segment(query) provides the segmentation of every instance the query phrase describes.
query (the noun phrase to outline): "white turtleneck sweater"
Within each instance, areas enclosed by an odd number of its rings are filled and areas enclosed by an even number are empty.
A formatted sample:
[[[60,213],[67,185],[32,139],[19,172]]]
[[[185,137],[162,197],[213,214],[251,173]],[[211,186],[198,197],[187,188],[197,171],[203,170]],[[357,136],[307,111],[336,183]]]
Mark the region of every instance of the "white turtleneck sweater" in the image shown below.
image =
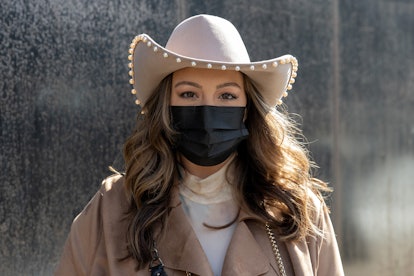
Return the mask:
[[[221,275],[224,259],[236,225],[236,223],[231,224],[230,226],[223,229],[213,229],[205,226],[203,223],[214,227],[224,226],[230,222],[234,221],[238,214],[239,207],[235,200],[229,183],[226,178],[227,167],[232,163],[230,159],[225,166],[215,173],[203,179],[190,174],[183,169],[181,170],[182,180],[180,184],[180,194],[184,209],[206,255],[213,271],[214,275]]]

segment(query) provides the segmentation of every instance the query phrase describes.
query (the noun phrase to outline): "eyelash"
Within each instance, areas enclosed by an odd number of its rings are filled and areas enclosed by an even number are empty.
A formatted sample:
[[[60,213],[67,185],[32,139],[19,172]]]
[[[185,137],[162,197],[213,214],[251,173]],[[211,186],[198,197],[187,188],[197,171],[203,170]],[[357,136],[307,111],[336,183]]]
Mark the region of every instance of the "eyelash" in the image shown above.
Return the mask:
[[[183,92],[178,95],[182,98],[192,98],[197,97],[196,93],[191,91],[185,91],[187,92]]]
[[[219,99],[224,100],[235,100],[239,98],[235,95],[235,94],[227,92],[223,92],[225,93],[220,94]],[[187,91],[179,94],[179,97],[187,99],[192,98],[196,98],[198,97],[196,93],[191,91]]]
[[[219,98],[223,100],[234,100],[238,98],[237,96],[231,93],[227,92],[223,93],[222,93]],[[227,98],[230,96],[232,98]]]

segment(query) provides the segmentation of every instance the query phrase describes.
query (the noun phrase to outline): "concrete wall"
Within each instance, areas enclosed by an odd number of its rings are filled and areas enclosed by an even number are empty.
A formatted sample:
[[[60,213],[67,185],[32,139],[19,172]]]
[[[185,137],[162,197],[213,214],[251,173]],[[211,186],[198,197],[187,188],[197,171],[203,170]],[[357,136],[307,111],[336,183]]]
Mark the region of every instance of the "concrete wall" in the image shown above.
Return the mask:
[[[239,28],[253,60],[269,58],[287,53],[295,55],[299,60],[300,67],[294,89],[286,101],[290,111],[302,115],[303,127],[315,159],[321,167],[317,175],[331,184],[336,189],[331,201],[332,214],[348,275],[407,275],[414,271],[414,205],[411,199],[414,194],[414,31],[414,2],[407,0],[368,0],[350,1],[328,0],[303,1],[246,0],[188,1],[138,1],[20,0],[12,1],[0,0],[0,275],[51,275],[58,258],[72,220],[98,188],[102,179],[109,174],[106,166],[122,163],[120,152],[124,140],[131,130],[137,109],[129,92],[127,54],[129,43],[136,34],[146,32],[164,45],[174,26],[183,19],[196,13],[208,13],[226,17]]]

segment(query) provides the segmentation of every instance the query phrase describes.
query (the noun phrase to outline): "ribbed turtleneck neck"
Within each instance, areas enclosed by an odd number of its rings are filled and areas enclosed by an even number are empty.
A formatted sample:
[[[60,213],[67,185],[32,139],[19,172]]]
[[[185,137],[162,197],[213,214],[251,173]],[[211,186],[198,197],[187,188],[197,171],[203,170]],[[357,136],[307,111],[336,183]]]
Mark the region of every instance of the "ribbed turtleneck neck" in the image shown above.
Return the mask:
[[[181,182],[179,187],[183,209],[187,216],[208,259],[214,275],[221,275],[221,272],[227,249],[237,223],[235,223],[238,215],[239,207],[237,203],[234,199],[230,183],[234,174],[233,166],[231,166],[233,157],[221,168],[213,174],[203,179],[193,175],[181,168],[180,172],[182,177]]]
[[[229,159],[226,164],[216,172],[209,176],[203,179],[193,175],[181,168],[181,173],[182,179],[180,187],[180,193],[184,196],[195,202],[202,204],[211,204],[218,203],[226,201],[233,199],[231,188],[227,176],[231,177],[232,173],[227,174],[228,169],[232,161],[233,157],[230,161]]]

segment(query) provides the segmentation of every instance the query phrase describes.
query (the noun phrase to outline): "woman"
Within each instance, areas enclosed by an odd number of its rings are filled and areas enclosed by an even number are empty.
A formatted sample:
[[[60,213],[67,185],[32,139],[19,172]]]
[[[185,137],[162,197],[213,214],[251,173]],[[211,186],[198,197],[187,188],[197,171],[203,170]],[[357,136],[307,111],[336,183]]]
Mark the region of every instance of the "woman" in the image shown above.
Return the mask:
[[[294,137],[299,133],[292,122],[275,108],[294,82],[298,65],[296,59],[290,55],[259,62],[251,62],[239,33],[231,23],[221,18],[208,15],[198,15],[185,20],[175,28],[165,48],[161,46],[145,34],[137,36],[132,42],[130,52],[131,83],[135,87],[132,91],[142,108],[135,130],[124,146],[125,173],[112,176],[105,180],[100,190],[73,223],[56,275],[182,275],[344,275],[333,228],[321,193],[329,190],[324,183],[310,177],[310,164],[306,151]]]

